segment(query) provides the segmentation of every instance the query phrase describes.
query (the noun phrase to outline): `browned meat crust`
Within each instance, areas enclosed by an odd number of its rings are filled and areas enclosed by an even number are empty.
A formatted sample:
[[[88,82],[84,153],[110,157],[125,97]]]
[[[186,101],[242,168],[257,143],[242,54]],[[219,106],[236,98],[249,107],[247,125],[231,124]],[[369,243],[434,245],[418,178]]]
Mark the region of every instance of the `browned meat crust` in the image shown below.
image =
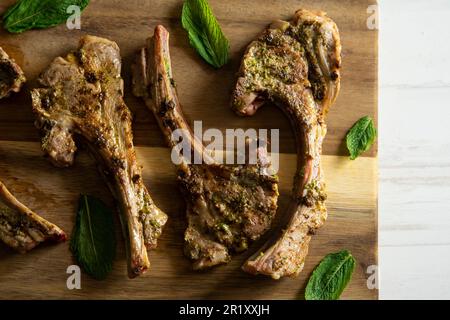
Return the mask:
[[[29,251],[42,242],[47,241],[54,241],[58,242],[66,240],[66,235],[60,228],[44,219],[35,213],[20,202],[10,193],[4,184],[0,180],[0,239],[10,247],[22,253]]]
[[[0,99],[9,96],[13,92],[19,92],[23,84],[26,80],[23,72],[21,68],[16,64],[14,60],[10,58],[6,52],[0,47]]]
[[[268,230],[276,212],[278,192],[276,176],[270,173],[271,167],[266,155],[266,150],[262,146],[258,150],[261,161],[255,165],[219,165],[212,159],[199,140],[193,135],[183,115],[173,80],[169,50],[169,33],[161,26],[156,26],[153,37],[148,40],[146,47],[142,49],[133,68],[133,82],[135,95],[143,97],[148,107],[154,114],[170,146],[173,147],[177,144],[170,138],[176,129],[183,129],[189,133],[186,138],[195,153],[202,155],[205,161],[201,164],[190,164],[183,158],[177,168],[178,180],[187,205],[188,226],[185,233],[185,253],[193,262],[194,269],[202,269],[229,262],[231,253],[246,250],[249,242],[257,239]]]
[[[284,276],[295,276],[302,270],[311,236],[326,220],[327,212],[324,202],[326,198],[325,185],[322,174],[320,159],[323,139],[326,133],[325,117],[329,108],[334,102],[338,94],[340,83],[341,47],[338,30],[335,23],[322,12],[312,12],[305,10],[298,10],[291,22],[277,21],[264,31],[260,37],[249,45],[243,58],[231,106],[238,114],[246,116],[252,115],[268,100],[275,102],[290,118],[296,136],[298,157],[297,172],[295,177],[291,204],[287,213],[290,220],[282,233],[270,241],[259,251],[247,261],[243,267],[245,271],[255,274],[265,274],[277,279]]]
[[[121,77],[121,59],[119,49],[116,43],[106,39],[92,36],[86,36],[81,39],[78,51],[68,54],[65,58],[59,57],[43,72],[39,80],[42,88],[32,90],[33,110],[36,116],[36,125],[43,133],[42,148],[56,166],[66,167],[72,165],[77,147],[73,136],[80,138],[88,146],[91,153],[97,161],[100,170],[119,205],[124,236],[127,246],[129,276],[134,277],[143,273],[149,268],[147,249],[156,247],[158,238],[168,217],[154,203],[143,182],[141,168],[137,163],[133,143],[131,123],[132,119],[130,111],[123,101],[123,81]]]

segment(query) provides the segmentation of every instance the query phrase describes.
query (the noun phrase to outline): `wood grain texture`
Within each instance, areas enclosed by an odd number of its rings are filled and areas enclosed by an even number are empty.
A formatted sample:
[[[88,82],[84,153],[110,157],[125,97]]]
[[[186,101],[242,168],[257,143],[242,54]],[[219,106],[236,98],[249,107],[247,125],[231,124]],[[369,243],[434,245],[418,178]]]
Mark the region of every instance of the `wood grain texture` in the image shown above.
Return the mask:
[[[380,4],[380,137],[380,193],[379,197],[380,227],[380,299],[450,299],[450,279],[447,274],[450,267],[450,133],[449,119],[450,73],[444,71],[449,62],[450,42],[441,40],[450,38],[450,29],[446,26],[450,12],[450,1],[436,0],[426,2],[402,0],[382,0]]]
[[[66,244],[41,247],[26,255],[18,255],[0,245],[0,298],[190,298],[269,299],[302,297],[306,281],[315,265],[328,253],[346,248],[354,254],[358,263],[353,279],[342,297],[349,299],[377,299],[378,291],[366,289],[367,266],[377,264],[377,163],[375,147],[362,158],[352,162],[345,157],[344,136],[353,123],[364,115],[377,116],[377,32],[366,29],[367,7],[373,0],[269,1],[227,1],[209,0],[231,44],[231,63],[219,70],[214,70],[201,60],[190,46],[179,21],[181,1],[111,0],[93,0],[82,16],[82,30],[68,31],[65,26],[13,35],[0,30],[0,43],[23,67],[29,81],[21,93],[0,101],[0,176],[20,200],[70,233],[74,222],[77,199],[81,192],[96,195],[112,206],[112,199],[88,156],[82,151],[71,169],[56,169],[42,157],[30,107],[29,89],[36,85],[36,77],[56,57],[76,48],[79,38],[85,34],[103,36],[116,41],[120,46],[124,64],[125,100],[134,114],[134,131],[139,161],[144,167],[144,179],[157,204],[168,213],[170,218],[157,249],[149,254],[153,266],[147,276],[132,280],[127,280],[123,240],[119,241],[119,249],[113,272],[106,281],[100,282],[82,276],[82,290],[69,291],[66,287],[66,267],[74,262]],[[293,135],[288,121],[276,107],[265,107],[252,118],[239,118],[230,111],[229,102],[233,81],[245,46],[273,19],[289,19],[299,7],[326,10],[340,28],[343,45],[344,64],[342,90],[337,102],[330,111],[328,133],[324,146],[325,175],[329,191],[329,220],[313,239],[304,272],[296,279],[273,280],[263,277],[252,277],[240,271],[240,265],[265,239],[254,244],[247,253],[236,257],[230,264],[202,273],[190,272],[190,262],[182,256],[182,239],[185,226],[184,202],[178,191],[168,149],[164,148],[163,138],[154,120],[142,102],[132,97],[129,82],[130,63],[136,50],[142,46],[156,24],[163,23],[170,31],[173,68],[181,102],[189,121],[202,120],[204,128],[280,128],[280,214],[286,207],[291,188],[295,162]],[[6,0],[0,4],[0,13],[14,1]],[[118,221],[116,221],[117,233],[120,240]]]
[[[157,249],[150,252],[151,269],[146,276],[131,280],[126,277],[126,264],[123,240],[119,241],[118,253],[112,272],[105,281],[96,281],[83,274],[82,281],[82,290],[69,291],[66,287],[66,270],[69,265],[74,264],[67,243],[41,246],[25,255],[16,254],[2,245],[0,249],[0,298],[122,298],[151,299],[155,298],[240,299],[287,299],[302,298],[307,279],[315,266],[326,254],[346,248],[352,252],[358,263],[352,280],[343,295],[344,299],[369,299],[377,297],[377,291],[367,289],[365,273],[369,265],[377,264],[376,253],[377,230],[376,225],[376,201],[377,159],[368,157],[351,162],[345,157],[325,156],[324,161],[329,197],[327,202],[329,217],[324,227],[314,236],[305,268],[298,278],[275,281],[266,277],[253,277],[241,271],[240,267],[246,258],[262,244],[263,239],[253,244],[248,252],[234,257],[231,264],[200,273],[191,271],[190,263],[183,255],[182,249],[183,243],[182,235],[186,225],[183,202],[177,188],[173,167],[167,160],[170,155],[167,148],[139,147],[137,151],[138,160],[144,167],[144,180],[156,202],[169,216],[169,221],[165,228]],[[70,233],[74,224],[77,201],[80,193],[95,194],[112,207],[112,199],[101,178],[96,171],[94,162],[83,151],[78,157],[74,167],[62,170],[53,168],[42,156],[39,143],[29,142],[0,142],[0,171],[3,181],[17,197],[32,209]],[[291,178],[295,170],[295,154],[280,154],[280,213],[286,208],[291,186]],[[121,239],[119,224],[116,220],[117,239]]]

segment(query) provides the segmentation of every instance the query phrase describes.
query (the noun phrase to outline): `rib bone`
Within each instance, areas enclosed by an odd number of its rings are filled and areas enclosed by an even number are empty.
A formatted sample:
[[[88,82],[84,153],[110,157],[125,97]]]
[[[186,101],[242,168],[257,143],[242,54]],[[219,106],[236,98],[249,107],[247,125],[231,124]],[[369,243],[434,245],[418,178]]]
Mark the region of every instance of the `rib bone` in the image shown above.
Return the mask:
[[[295,276],[302,270],[311,236],[326,220],[327,212],[324,202],[326,198],[325,185],[323,179],[320,159],[323,139],[326,133],[325,117],[329,108],[334,102],[338,94],[340,82],[341,48],[338,30],[335,23],[322,12],[315,13],[304,10],[298,10],[292,22],[276,21],[256,40],[249,45],[243,59],[233,97],[232,107],[238,114],[246,116],[252,115],[268,100],[277,104],[288,116],[293,127],[297,143],[297,171],[295,177],[292,198],[287,214],[290,221],[280,236],[271,240],[244,264],[243,269],[249,273],[269,275],[275,279],[285,276]]]

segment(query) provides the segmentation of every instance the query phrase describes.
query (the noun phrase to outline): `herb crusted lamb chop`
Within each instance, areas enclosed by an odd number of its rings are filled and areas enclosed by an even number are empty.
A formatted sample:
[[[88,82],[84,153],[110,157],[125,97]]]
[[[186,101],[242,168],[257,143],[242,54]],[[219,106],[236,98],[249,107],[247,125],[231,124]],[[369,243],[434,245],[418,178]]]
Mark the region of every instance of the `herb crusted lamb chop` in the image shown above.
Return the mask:
[[[78,51],[68,54],[65,58],[57,57],[39,78],[42,88],[32,90],[33,110],[36,116],[36,125],[43,133],[42,148],[56,166],[64,167],[72,165],[77,147],[74,139],[78,138],[87,145],[118,204],[121,215],[121,222],[127,250],[129,276],[134,277],[144,273],[150,265],[146,249],[155,248],[159,237],[168,217],[154,203],[143,182],[141,169],[136,160],[131,125],[131,114],[123,99],[123,81],[121,77],[121,59],[119,49],[116,43],[106,39],[92,36],[86,36],[81,39]]]
[[[290,219],[282,234],[268,242],[265,246],[245,263],[243,269],[250,273],[268,275],[275,279],[285,276],[295,276],[302,270],[311,236],[326,221],[327,211],[324,203],[326,195],[321,166],[321,158],[322,142],[326,133],[325,117],[329,108],[337,97],[340,85],[341,49],[340,38],[336,24],[322,12],[315,13],[305,10],[298,10],[291,22],[276,21],[255,40],[248,47],[242,61],[232,102],[233,109],[240,115],[251,116],[268,100],[272,101],[284,111],[291,121],[297,143],[297,171],[295,177],[291,203],[287,213]]]
[[[54,241],[58,242],[66,240],[66,235],[60,228],[44,219],[31,210],[14,197],[9,191],[4,184],[0,180],[0,239],[9,246],[22,254],[32,249],[42,242],[47,241]]]
[[[142,49],[133,68],[133,82],[135,95],[144,98],[147,106],[153,113],[170,147],[175,147],[179,142],[173,139],[174,132],[179,128],[187,134],[181,138],[187,140],[188,145],[192,146],[192,152],[203,156],[203,164],[192,164],[181,155],[177,168],[178,180],[187,205],[188,226],[185,232],[185,253],[193,262],[194,269],[202,269],[229,262],[232,253],[246,250],[249,242],[257,239],[268,230],[276,212],[278,194],[277,177],[271,173],[271,167],[264,147],[258,147],[259,160],[257,164],[229,165],[218,164],[205,149],[201,141],[193,135],[183,115],[173,80],[169,50],[169,34],[163,26],[156,26],[153,37],[148,39],[146,47]]]
[[[21,68],[16,64],[14,60],[10,58],[6,52],[0,47],[0,99],[7,97],[12,92],[19,92],[23,84],[26,80],[23,72]]]
[[[0,240],[12,248],[21,253],[25,253],[45,241],[54,241],[58,242],[66,240],[66,235],[60,228],[44,219],[23,204],[13,195],[9,191],[4,184],[0,181]],[[8,96],[13,92],[19,92],[23,84],[26,80],[23,71],[7,54],[0,46],[0,99]]]

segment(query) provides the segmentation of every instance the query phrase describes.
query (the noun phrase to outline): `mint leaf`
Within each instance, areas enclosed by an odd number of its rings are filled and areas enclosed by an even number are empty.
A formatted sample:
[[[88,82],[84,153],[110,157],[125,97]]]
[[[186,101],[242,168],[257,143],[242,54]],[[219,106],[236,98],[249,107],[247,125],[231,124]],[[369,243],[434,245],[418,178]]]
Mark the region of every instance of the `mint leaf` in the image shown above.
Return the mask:
[[[377,135],[377,131],[374,125],[373,119],[368,116],[365,116],[357,121],[350,130],[347,134],[346,141],[347,147],[349,151],[351,160],[355,160],[359,155],[366,151],[371,147],[374,142]]]
[[[181,21],[184,29],[188,32],[190,43],[204,59],[208,63],[216,68],[219,68],[228,62],[229,56],[229,43],[222,31],[211,9],[208,4],[207,0],[186,0],[183,5]]]
[[[116,244],[112,212],[99,200],[91,196],[81,195],[79,201],[79,207],[77,215],[76,222],[71,239],[70,248],[76,259],[84,271],[96,279],[100,280],[105,278],[112,268],[112,263],[115,256]]]
[[[20,33],[30,29],[42,29],[58,25],[67,21],[71,14],[67,13],[67,8],[72,5],[79,6],[82,11],[89,3],[89,0],[19,0],[16,4],[10,7],[3,16],[3,25],[6,30],[12,33]]]
[[[345,250],[336,253],[328,254],[315,269],[308,282],[305,293],[305,300],[337,300],[349,282],[355,267],[355,260],[349,251]]]

